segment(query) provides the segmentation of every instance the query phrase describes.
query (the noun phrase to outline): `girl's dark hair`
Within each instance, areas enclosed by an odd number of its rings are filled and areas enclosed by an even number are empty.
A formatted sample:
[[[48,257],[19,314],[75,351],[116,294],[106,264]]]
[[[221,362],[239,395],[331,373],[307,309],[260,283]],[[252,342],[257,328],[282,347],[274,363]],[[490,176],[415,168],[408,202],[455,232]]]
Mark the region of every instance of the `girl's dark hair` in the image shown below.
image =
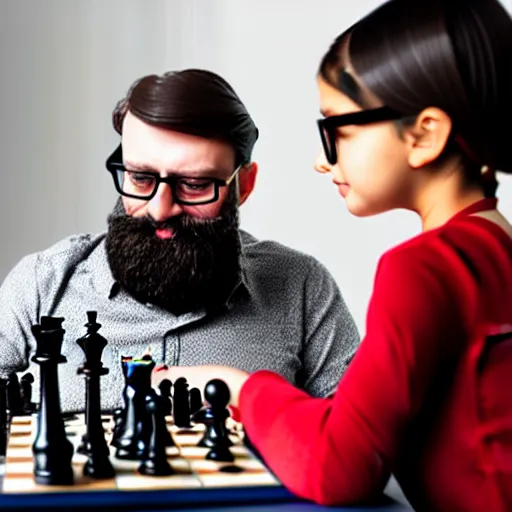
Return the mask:
[[[319,71],[320,76],[330,84],[349,96],[364,109],[369,107],[362,89],[366,88],[388,106],[408,116],[415,116],[428,107],[439,107],[452,118],[453,130],[446,152],[459,152],[463,158],[470,178],[479,179],[482,164],[503,172],[512,173],[512,153],[510,149],[510,130],[507,125],[512,115],[512,18],[498,0],[429,0],[425,2],[406,0],[390,0],[369,14],[338,37],[322,60]],[[358,88],[357,83],[345,70],[349,63],[363,86]]]
[[[202,137],[223,140],[231,144],[236,153],[236,165],[249,163],[254,145],[258,137],[258,130],[241,100],[227,81],[213,72],[197,69],[189,69],[181,71],[169,72],[162,75],[150,75],[137,80],[130,88],[126,96],[118,102],[113,112],[113,127],[121,135],[123,120],[128,110],[142,121],[152,125]]]

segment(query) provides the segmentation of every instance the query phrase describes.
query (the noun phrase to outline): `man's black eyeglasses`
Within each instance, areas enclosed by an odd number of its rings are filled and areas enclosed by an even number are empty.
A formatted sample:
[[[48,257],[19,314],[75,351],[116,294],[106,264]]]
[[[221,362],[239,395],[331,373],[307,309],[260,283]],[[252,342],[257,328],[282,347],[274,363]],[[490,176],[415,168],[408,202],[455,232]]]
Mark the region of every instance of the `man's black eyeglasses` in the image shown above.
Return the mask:
[[[106,161],[107,170],[111,173],[116,189],[121,195],[132,198],[144,200],[149,200],[154,197],[161,182],[170,185],[174,203],[185,205],[202,205],[218,201],[220,187],[227,186],[232,182],[242,166],[237,167],[228,179],[224,180],[219,178],[176,175],[163,177],[156,173],[147,171],[134,171],[126,169],[123,162],[122,148],[121,143],[118,147]]]
[[[327,117],[317,120],[323,147],[327,161],[332,165],[336,165],[338,158],[336,144],[336,128],[349,125],[363,125],[378,122],[396,120],[404,117],[404,115],[388,107],[384,106],[378,108],[366,110],[340,115]]]

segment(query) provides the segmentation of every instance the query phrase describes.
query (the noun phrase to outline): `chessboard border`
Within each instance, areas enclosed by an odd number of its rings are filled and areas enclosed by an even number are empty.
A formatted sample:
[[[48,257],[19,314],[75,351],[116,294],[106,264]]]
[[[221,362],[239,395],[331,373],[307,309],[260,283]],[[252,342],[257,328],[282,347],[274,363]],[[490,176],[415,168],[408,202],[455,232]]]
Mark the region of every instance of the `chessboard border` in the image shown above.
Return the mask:
[[[0,510],[25,510],[29,508],[58,510],[67,509],[74,509],[79,510],[84,508],[99,507],[105,508],[112,507],[128,510],[142,507],[149,509],[153,507],[160,509],[164,506],[171,508],[179,507],[186,508],[194,508],[207,505],[223,506],[286,503],[304,501],[282,486],[271,487],[265,486],[237,486],[233,487],[201,488],[196,489],[128,490],[119,490],[115,489],[68,492],[45,492],[13,493],[3,494],[0,490]]]

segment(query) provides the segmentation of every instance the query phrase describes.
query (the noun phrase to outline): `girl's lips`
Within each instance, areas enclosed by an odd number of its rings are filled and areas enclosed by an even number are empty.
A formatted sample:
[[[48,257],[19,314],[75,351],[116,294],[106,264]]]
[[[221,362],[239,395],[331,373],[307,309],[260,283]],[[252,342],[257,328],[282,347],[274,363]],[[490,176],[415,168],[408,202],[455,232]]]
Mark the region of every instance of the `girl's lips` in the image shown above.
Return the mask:
[[[340,194],[341,195],[345,198],[348,193],[350,188],[348,184],[344,183],[345,184],[338,185],[338,189]]]
[[[347,195],[350,189],[350,186],[345,182],[341,182],[333,180],[333,182],[337,185],[340,195],[342,195],[344,198]]]

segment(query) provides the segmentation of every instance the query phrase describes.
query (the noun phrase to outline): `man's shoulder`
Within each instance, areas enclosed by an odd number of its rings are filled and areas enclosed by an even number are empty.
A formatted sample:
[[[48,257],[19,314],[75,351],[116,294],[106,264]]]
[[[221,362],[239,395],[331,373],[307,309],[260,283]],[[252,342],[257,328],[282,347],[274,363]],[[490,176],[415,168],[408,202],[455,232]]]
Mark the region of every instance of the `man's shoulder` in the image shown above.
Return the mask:
[[[101,244],[105,237],[105,233],[93,234],[84,233],[71,235],[62,239],[45,249],[31,253],[23,257],[10,272],[8,277],[10,280],[23,279],[25,275],[34,275],[40,285],[43,281],[55,281],[68,274],[70,270],[75,269],[82,263],[86,261],[96,247]]]
[[[47,248],[32,255],[37,258],[42,264],[58,264],[60,268],[65,268],[69,266],[75,266],[81,261],[85,260],[92,252],[105,238],[105,233],[99,233],[95,234],[87,233],[69,235]]]
[[[46,300],[51,298],[61,285],[63,281],[67,279],[79,268],[82,263],[87,261],[88,257],[104,238],[104,234],[80,234],[66,237],[46,249],[26,255],[12,268],[2,283],[2,291],[9,296],[23,296],[27,294],[42,297]]]
[[[318,259],[311,255],[273,240],[261,240],[246,232],[242,232],[242,241],[244,264],[246,271],[256,274],[259,279],[264,278],[275,279],[277,283],[284,281],[302,285],[311,275],[315,279],[332,279],[330,272]]]
[[[274,240],[265,239],[261,240],[242,230],[241,234],[242,238],[242,244],[244,257],[250,260],[256,260],[264,264],[269,264],[276,263],[292,265],[296,268],[298,266],[303,266],[308,269],[317,262],[315,257],[299,250],[292,248]]]

